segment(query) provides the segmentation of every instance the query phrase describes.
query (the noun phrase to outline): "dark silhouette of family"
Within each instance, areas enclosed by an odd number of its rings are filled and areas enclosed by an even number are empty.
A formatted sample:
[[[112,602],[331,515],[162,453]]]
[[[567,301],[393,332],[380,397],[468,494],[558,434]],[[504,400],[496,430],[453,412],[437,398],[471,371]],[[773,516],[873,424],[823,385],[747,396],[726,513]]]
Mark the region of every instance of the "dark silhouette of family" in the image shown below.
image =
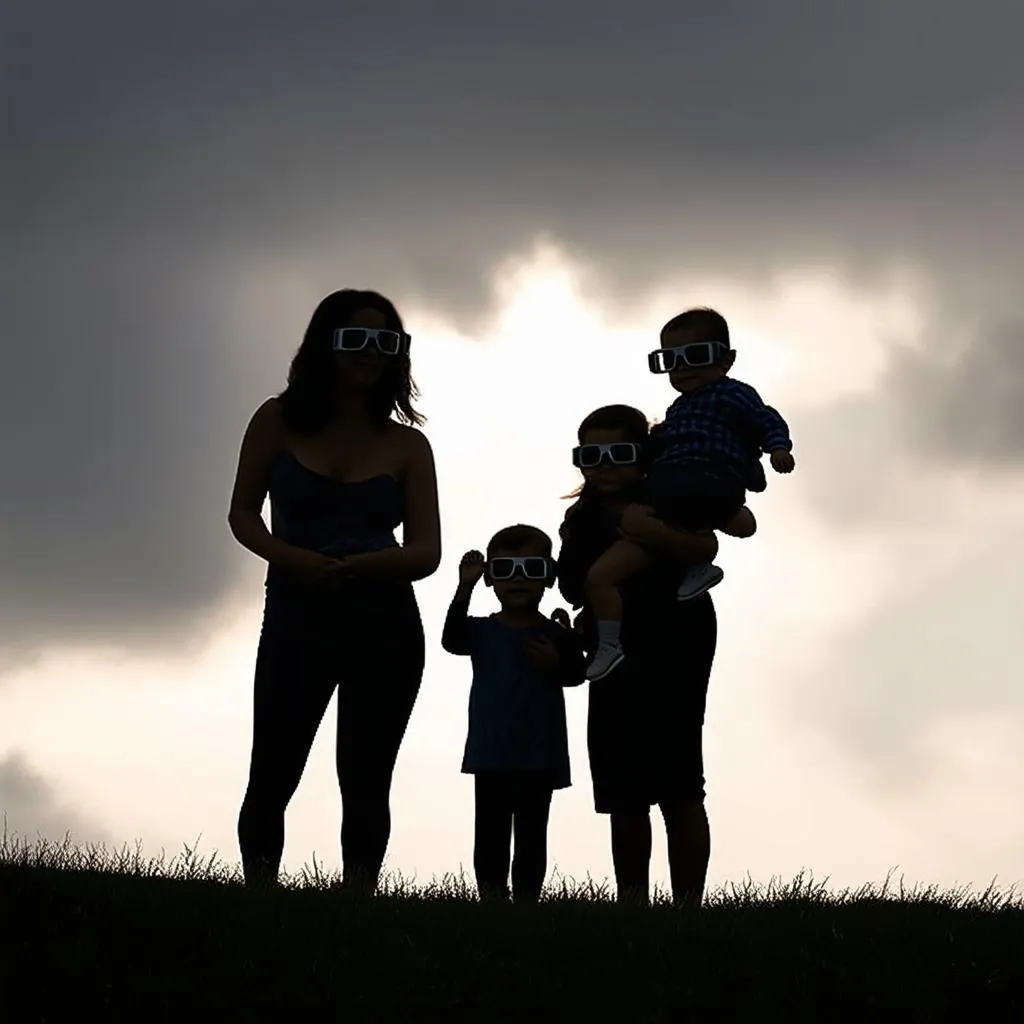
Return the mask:
[[[536,902],[546,874],[548,821],[553,792],[571,784],[563,687],[587,684],[589,691],[587,742],[596,813],[609,815],[617,898],[648,903],[653,807],[659,806],[665,823],[673,900],[681,908],[701,905],[710,854],[702,744],[705,703],[717,642],[717,618],[709,591],[722,580],[716,532],[746,538],[757,529],[745,495],[766,489],[762,455],[782,474],[794,469],[787,423],[752,388],[729,375],[735,358],[726,320],[713,309],[696,307],[665,323],[646,370],[665,375],[677,396],[657,426],[626,404],[602,407],[586,415],[566,453],[583,478],[561,523],[557,559],[551,537],[533,525],[511,524],[462,557],[441,640],[444,651],[471,659],[469,726],[461,771],[475,776],[474,868],[480,897]],[[426,643],[413,583],[434,574],[441,562],[440,515],[432,450],[413,404],[418,395],[411,373],[411,340],[394,305],[377,292],[346,289],[327,296],[315,310],[289,370],[286,389],[257,408],[243,436],[228,520],[235,539],[267,563],[264,612],[255,668],[251,762],[237,829],[246,884],[274,883],[283,852],[285,816],[330,698],[338,692],[336,767],[342,802],[342,886],[372,893],[377,886],[390,835],[390,791],[396,759],[421,685]],[[484,617],[468,615],[471,595],[480,580],[492,591],[500,610]],[[552,586],[577,613],[573,622],[563,609],[546,618],[538,607]],[[271,524],[262,516],[269,495]]]

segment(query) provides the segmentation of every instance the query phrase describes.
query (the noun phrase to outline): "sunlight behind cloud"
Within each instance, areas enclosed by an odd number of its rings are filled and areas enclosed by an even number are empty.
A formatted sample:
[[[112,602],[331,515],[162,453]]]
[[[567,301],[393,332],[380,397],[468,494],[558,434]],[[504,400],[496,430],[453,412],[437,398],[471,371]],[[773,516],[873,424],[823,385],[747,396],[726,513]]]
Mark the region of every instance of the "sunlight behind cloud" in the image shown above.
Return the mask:
[[[931,295],[920,273],[898,265],[890,270],[888,286],[881,292],[858,291],[829,269],[808,267],[780,274],[760,290],[726,279],[687,279],[670,288],[660,287],[651,296],[649,307],[659,313],[650,323],[650,334],[674,313],[692,305],[711,305],[727,316],[737,357],[734,374],[754,385],[770,404],[797,410],[829,404],[847,395],[871,390],[886,367],[895,347],[917,342],[925,326],[924,312]]]
[[[790,419],[800,462],[801,415],[850,393],[872,389],[894,345],[911,343],[923,324],[914,275],[894,275],[891,290],[869,295],[814,269],[788,274],[760,292],[728,280],[690,279],[652,290],[628,322],[595,302],[582,269],[549,242],[508,259],[494,279],[494,315],[484,338],[461,336],[438,309],[401,308],[414,339],[414,369],[437,462],[443,517],[444,559],[439,573],[417,585],[428,639],[427,673],[396,772],[389,867],[424,878],[471,864],[471,784],[460,772],[470,665],[439,650],[438,638],[462,551],[482,547],[497,528],[524,520],[555,534],[566,503],[560,499],[579,482],[569,458],[581,417],[600,405],[623,401],[659,420],[674,396],[664,380],[647,372],[646,357],[664,320],[689,305],[711,303],[728,315],[740,355],[736,372]],[[844,884],[861,884],[900,860],[909,875],[934,882],[977,873],[1011,849],[1001,837],[996,847],[945,851],[927,844],[941,809],[929,806],[913,826],[876,801],[842,751],[790,716],[785,700],[809,665],[826,663],[835,637],[882,599],[894,576],[892,547],[878,536],[838,537],[805,502],[797,480],[771,474],[767,493],[750,498],[761,528],[751,542],[724,541],[720,561],[728,575],[715,594],[721,626],[719,655],[709,697],[707,743],[709,806],[715,828],[711,882],[811,868]],[[243,551],[250,586],[212,647],[190,664],[158,665],[123,656],[59,654],[4,685],[0,751],[18,750],[115,835],[169,848],[203,834],[202,847],[236,860],[234,827],[247,769],[251,676],[258,630],[261,568]],[[248,349],[254,405],[278,387],[313,306],[326,290],[324,268],[257,268],[227,316]],[[551,865],[577,878],[610,873],[606,820],[593,814],[585,746],[586,691],[568,693],[574,788],[556,797],[552,814]],[[295,870],[315,852],[320,863],[336,868],[340,811],[333,770],[334,707],[332,703],[289,814],[285,864]],[[657,880],[668,879],[660,841],[653,861]],[[485,615],[493,598],[481,591],[472,610]]]

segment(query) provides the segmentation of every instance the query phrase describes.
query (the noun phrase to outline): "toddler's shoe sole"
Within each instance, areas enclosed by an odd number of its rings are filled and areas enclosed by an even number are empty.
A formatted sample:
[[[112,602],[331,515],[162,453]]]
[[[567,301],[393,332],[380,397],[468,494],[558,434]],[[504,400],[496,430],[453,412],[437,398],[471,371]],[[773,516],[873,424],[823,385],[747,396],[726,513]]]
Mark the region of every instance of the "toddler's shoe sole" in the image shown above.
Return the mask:
[[[677,595],[677,600],[682,601],[690,600],[703,594],[721,582],[724,576],[724,571],[718,566],[712,564],[690,570],[680,586]]]
[[[598,681],[606,677],[619,666],[624,659],[624,653],[620,650],[614,653],[606,652],[604,653],[599,649],[590,665],[586,671],[586,680],[590,682]]]

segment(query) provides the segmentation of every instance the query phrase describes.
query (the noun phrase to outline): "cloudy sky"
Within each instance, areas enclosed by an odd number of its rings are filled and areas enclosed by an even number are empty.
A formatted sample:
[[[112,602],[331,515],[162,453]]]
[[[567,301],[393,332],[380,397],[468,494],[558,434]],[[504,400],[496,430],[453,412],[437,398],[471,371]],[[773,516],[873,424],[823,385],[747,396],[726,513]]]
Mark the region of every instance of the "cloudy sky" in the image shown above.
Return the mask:
[[[756,499],[758,538],[722,544],[721,643],[709,704],[706,746],[714,883],[811,871],[845,885],[879,880],[892,869],[917,882],[1024,882],[1024,297],[1024,68],[1018,58],[1024,11],[1014,0],[868,0],[855,4],[558,0],[494,3],[34,0],[3,12],[6,180],[0,454],[0,800],[10,830],[180,850],[186,842],[235,860],[234,822],[245,781],[262,567],[230,538],[225,515],[240,435],[252,410],[279,387],[315,302],[337,286],[375,287],[396,300],[416,340],[414,366],[439,467],[445,547],[441,571],[417,587],[432,644],[423,689],[397,769],[390,867],[422,878],[471,864],[471,785],[459,774],[469,668],[437,643],[459,556],[510,520],[555,529],[574,477],[567,456],[579,418],[600,403],[625,400],[658,417],[672,398],[644,362],[662,320],[692,303],[715,303],[733,323],[740,375],[789,417],[800,467]],[[551,856],[560,871],[577,878],[610,874],[605,821],[592,814],[584,744],[585,692],[569,695],[576,787],[554,803]],[[286,864],[336,863],[339,809],[332,773],[329,715],[290,813]]]

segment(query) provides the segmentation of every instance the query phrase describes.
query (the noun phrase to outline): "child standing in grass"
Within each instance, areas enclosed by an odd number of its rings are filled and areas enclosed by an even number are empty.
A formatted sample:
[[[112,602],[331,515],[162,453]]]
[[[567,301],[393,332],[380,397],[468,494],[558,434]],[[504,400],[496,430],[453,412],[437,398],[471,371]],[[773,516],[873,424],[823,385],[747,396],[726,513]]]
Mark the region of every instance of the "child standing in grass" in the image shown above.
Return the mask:
[[[447,652],[472,658],[473,676],[469,702],[469,727],[461,771],[475,776],[474,867],[480,896],[508,899],[511,858],[512,898],[518,902],[534,902],[539,898],[547,868],[547,827],[553,791],[571,785],[563,687],[583,683],[586,659],[563,611],[549,619],[538,611],[543,594],[556,581],[551,539],[535,526],[517,525],[500,530],[488,544],[486,553],[468,551],[460,562],[458,587],[448,612],[441,642]],[[470,617],[468,611],[473,588],[481,578],[493,589],[501,610],[486,617]],[[514,834],[514,858],[510,856]]]

